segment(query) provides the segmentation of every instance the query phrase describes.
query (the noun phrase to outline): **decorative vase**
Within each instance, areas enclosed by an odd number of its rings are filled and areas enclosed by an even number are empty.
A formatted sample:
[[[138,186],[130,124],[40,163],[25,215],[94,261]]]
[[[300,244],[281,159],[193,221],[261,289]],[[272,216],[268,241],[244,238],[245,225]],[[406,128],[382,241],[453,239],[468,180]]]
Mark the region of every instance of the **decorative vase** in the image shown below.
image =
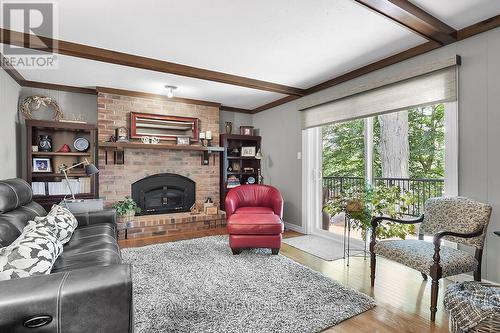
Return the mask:
[[[232,134],[232,122],[225,122],[225,133],[228,134]]]
[[[38,148],[39,146],[39,151],[46,152],[48,152],[52,150],[52,140],[50,136],[48,135],[40,135],[39,139]]]

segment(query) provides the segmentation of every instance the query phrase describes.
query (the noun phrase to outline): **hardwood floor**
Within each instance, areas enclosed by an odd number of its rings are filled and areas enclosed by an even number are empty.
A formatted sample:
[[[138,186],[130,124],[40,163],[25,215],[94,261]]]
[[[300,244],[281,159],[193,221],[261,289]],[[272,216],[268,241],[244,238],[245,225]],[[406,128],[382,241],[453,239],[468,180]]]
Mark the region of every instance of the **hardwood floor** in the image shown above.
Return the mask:
[[[443,278],[440,284],[437,315],[435,324],[430,323],[430,281],[424,281],[419,273],[402,265],[381,258],[377,259],[377,274],[374,288],[370,288],[370,270],[369,259],[365,260],[361,257],[351,257],[350,266],[346,266],[344,260],[326,261],[290,246],[284,243],[280,253],[343,284],[351,287],[373,297],[378,305],[373,309],[345,321],[324,331],[350,333],[373,332],[406,332],[419,333],[428,332],[443,333],[448,332],[448,318],[443,309],[443,294],[446,287],[450,282]],[[161,236],[138,240],[124,240],[119,242],[121,247],[134,247],[157,243],[202,237],[212,235],[226,234],[225,228],[219,228],[204,231],[187,233],[170,236]],[[292,231],[285,231],[284,238],[300,236],[302,234]]]

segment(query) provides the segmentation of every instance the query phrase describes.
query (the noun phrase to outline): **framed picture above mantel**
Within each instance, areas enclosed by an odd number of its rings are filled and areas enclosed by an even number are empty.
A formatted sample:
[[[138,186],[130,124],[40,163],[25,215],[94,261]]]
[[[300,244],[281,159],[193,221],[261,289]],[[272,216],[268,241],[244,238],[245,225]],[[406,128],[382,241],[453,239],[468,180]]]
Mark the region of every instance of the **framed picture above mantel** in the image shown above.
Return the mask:
[[[199,139],[199,119],[197,118],[173,116],[153,114],[131,112],[131,138],[135,139],[139,139],[145,136],[152,136],[160,138],[160,139],[176,141],[178,137],[189,138],[191,142],[197,142]]]

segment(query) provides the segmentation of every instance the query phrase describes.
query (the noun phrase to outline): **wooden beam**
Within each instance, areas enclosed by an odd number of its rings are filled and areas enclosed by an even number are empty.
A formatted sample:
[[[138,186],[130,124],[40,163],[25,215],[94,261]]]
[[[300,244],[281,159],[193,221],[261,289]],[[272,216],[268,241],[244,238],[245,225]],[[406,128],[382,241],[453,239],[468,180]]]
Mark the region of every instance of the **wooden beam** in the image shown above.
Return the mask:
[[[0,64],[7,74],[11,76],[17,83],[21,85],[21,82],[24,81],[24,77],[14,68],[4,56],[0,52]]]
[[[240,86],[248,88],[285,94],[301,96],[305,94],[303,89],[288,86],[245,77],[214,71],[174,63],[135,55],[96,47],[43,37],[0,28],[0,42],[6,44],[48,52],[98,61],[165,73],[222,83]]]
[[[355,1],[376,12],[407,28],[425,38],[443,45],[454,43],[457,39],[457,31],[448,25],[407,0],[355,0]]]
[[[500,15],[498,15],[493,17],[477,23],[467,27],[459,30],[457,34],[458,40],[462,40],[473,36],[478,34],[495,28],[500,27]]]
[[[299,98],[301,97],[295,96],[287,96],[266,104],[256,108],[252,110],[252,114],[258,113],[265,110],[284,104]]]
[[[24,87],[30,87],[37,88],[54,90],[86,94],[95,95],[97,94],[96,90],[91,88],[77,87],[65,85],[56,84],[34,81],[24,80],[19,84]]]
[[[220,108],[221,104],[216,102],[184,98],[176,97],[169,98],[165,95],[148,93],[136,91],[127,90],[105,87],[96,87],[97,93],[101,93],[114,94],[118,95],[135,97],[140,98],[156,99],[189,104],[192,104],[208,106]]]
[[[441,46],[434,42],[426,42],[426,43],[419,45],[383,59],[359,68],[347,73],[306,89],[308,95],[316,92],[353,79],[377,70],[391,65],[438,48]]]
[[[220,110],[223,111],[228,111],[232,112],[241,113],[251,114],[252,112],[252,110],[250,109],[246,109],[221,105]]]
[[[362,67],[314,86],[306,89],[306,96],[311,94],[328,88],[374,71],[425,53],[443,46],[443,45],[431,41],[409,49],[371,64]],[[457,39],[462,40],[486,31],[500,27],[500,15],[495,16],[457,31]],[[295,99],[282,98],[278,100],[256,108],[252,110],[252,114],[257,113],[288,102]]]

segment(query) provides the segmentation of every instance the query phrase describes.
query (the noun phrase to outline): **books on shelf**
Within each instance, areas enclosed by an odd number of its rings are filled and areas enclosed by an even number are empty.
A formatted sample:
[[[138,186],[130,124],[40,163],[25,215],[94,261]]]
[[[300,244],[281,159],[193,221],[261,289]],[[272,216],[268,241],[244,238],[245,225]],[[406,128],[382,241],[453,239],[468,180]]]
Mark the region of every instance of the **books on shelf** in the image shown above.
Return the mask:
[[[234,176],[229,176],[227,180],[227,188],[233,188],[237,187],[241,185],[240,183],[240,179]]]
[[[66,182],[67,181],[62,181],[58,182],[32,182],[33,195],[69,195],[70,191]],[[91,185],[90,178],[86,177],[82,177],[84,178],[69,179],[69,185],[74,194],[87,193],[91,193]]]
[[[45,195],[45,182],[32,182],[31,187],[32,187],[33,195]]]

